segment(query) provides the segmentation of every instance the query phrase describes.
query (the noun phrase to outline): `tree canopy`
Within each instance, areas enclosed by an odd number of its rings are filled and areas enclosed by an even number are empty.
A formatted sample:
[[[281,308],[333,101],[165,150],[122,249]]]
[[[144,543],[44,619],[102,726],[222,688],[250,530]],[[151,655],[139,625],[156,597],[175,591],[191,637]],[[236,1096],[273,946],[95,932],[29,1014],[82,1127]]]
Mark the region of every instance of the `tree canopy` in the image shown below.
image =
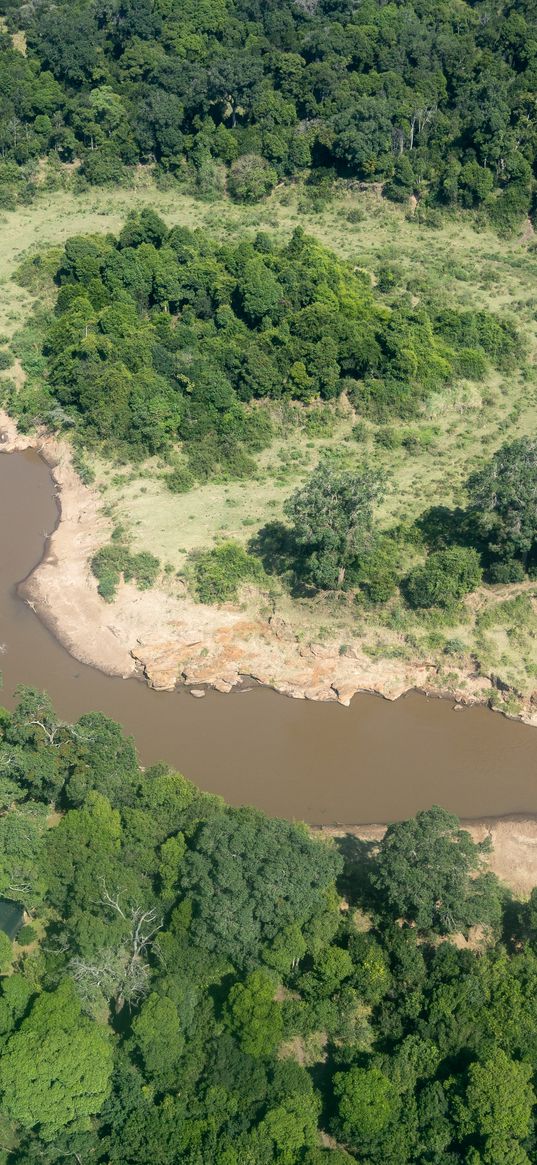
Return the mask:
[[[81,158],[83,179],[91,183],[121,182],[126,168],[138,163],[153,164],[205,194],[219,185],[221,168],[227,170],[231,196],[249,203],[262,197],[281,178],[313,172],[313,190],[326,174],[384,183],[387,196],[401,202],[416,194],[433,205],[487,208],[499,224],[511,224],[529,211],[534,179],[536,137],[530,112],[535,98],[536,16],[531,3],[478,1],[464,8],[448,0],[434,6],[423,0],[404,5],[371,0],[358,6],[345,0],[270,0],[205,0],[200,4],[142,0],[96,5],[89,0],[31,5],[2,0],[8,29],[1,35],[2,182],[6,199],[31,195],[34,160],[46,153],[67,163]]]
[[[106,1165],[195,1165],[215,1161],[231,1165],[342,1165],[348,1161],[380,1165],[535,1162],[535,1078],[537,1060],[537,937],[534,902],[515,904],[482,866],[484,854],[454,816],[437,807],[389,827],[378,846],[348,836],[337,841],[249,809],[232,809],[160,764],[144,771],[118,725],[93,712],[72,726],[60,722],[45,694],[23,688],[16,711],[0,715],[0,755],[12,758],[12,795],[0,817],[20,840],[25,829],[31,842],[3,845],[4,893],[14,893],[32,919],[30,935],[15,938],[0,977],[0,1095],[5,1164],[94,1159]],[[473,923],[480,923],[480,945],[452,943],[453,931],[470,934]]]
[[[414,416],[431,393],[444,391],[461,375],[461,351],[470,362],[464,375],[481,377],[483,361],[509,368],[515,356],[518,337],[513,324],[486,313],[449,312],[397,297],[389,307],[366,273],[339,258],[297,227],[283,244],[264,232],[249,240],[220,244],[203,232],[166,224],[149,208],[130,214],[118,236],[76,236],[69,238],[59,259],[48,257],[55,302],[54,316],[45,320],[41,363],[32,388],[13,395],[9,404],[26,423],[68,424],[85,444],[99,443],[110,453],[135,460],[155,454],[168,456],[181,446],[187,460],[170,478],[170,489],[184,490],[219,470],[232,477],[250,477],[256,467],[253,458],[272,438],[270,402],[327,402],[345,394],[359,414],[378,420]],[[151,564],[137,559],[118,543],[100,566],[146,576]],[[38,261],[29,259],[18,277],[30,283]],[[374,484],[362,482],[363,503]]]

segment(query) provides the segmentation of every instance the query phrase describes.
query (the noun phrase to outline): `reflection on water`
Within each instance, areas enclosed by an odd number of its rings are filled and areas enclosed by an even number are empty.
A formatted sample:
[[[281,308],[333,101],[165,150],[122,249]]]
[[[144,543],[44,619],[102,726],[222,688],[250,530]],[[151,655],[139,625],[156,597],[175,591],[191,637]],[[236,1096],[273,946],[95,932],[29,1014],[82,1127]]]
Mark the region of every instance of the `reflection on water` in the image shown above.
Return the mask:
[[[14,688],[21,682],[48,689],[62,718],[73,719],[88,710],[101,710],[122,723],[135,737],[143,763],[166,760],[203,788],[221,794],[232,804],[250,802],[273,814],[318,823],[381,822],[406,816],[437,801],[465,818],[537,812],[537,731],[477,707],[455,713],[450,703],[413,694],[392,704],[372,696],[356,696],[350,708],[293,700],[259,688],[226,696],[211,692],[198,701],[185,692],[155,693],[139,681],[109,678],[71,658],[16,594],[16,582],[26,576],[41,558],[45,538],[57,521],[53,486],[48,470],[34,452],[0,455],[0,641],[3,645],[4,702],[12,707]]]

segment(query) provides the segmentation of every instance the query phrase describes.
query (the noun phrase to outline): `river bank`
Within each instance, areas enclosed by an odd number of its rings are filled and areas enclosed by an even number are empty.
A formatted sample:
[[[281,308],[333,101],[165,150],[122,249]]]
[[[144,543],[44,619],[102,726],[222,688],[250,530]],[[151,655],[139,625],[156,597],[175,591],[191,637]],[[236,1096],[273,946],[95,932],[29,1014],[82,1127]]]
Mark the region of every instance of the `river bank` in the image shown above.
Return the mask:
[[[514,895],[526,899],[537,884],[537,822],[535,818],[514,817],[501,819],[490,818],[479,821],[462,821],[461,826],[468,831],[476,843],[481,842],[490,836],[493,848],[486,860],[487,867],[506,885],[510,888]],[[352,836],[366,843],[379,841],[384,835],[386,825],[370,825],[372,826],[324,827],[316,831],[323,836],[339,837]]]
[[[0,412],[1,449],[7,453],[33,448],[48,464],[56,489],[59,521],[47,541],[43,558],[35,570],[21,583],[18,591],[73,657],[111,676],[142,676],[155,690],[172,691],[178,683],[228,692],[242,684],[245,676],[288,696],[303,699],[338,702],[347,706],[357,692],[371,692],[393,701],[411,690],[449,698],[461,705],[486,704],[498,693],[493,678],[452,668],[449,687],[444,688],[437,663],[370,657],[354,645],[343,655],[338,642],[304,643],[279,615],[264,618],[233,606],[211,607],[195,602],[186,592],[179,598],[160,587],[141,592],[132,584],[122,584],[114,601],[108,604],[99,595],[89,562],[93,554],[110,539],[112,527],[100,492],[83,484],[73,466],[70,444],[45,434],[21,435],[11,417]],[[537,712],[531,700],[525,703],[519,718],[530,724],[537,724]]]

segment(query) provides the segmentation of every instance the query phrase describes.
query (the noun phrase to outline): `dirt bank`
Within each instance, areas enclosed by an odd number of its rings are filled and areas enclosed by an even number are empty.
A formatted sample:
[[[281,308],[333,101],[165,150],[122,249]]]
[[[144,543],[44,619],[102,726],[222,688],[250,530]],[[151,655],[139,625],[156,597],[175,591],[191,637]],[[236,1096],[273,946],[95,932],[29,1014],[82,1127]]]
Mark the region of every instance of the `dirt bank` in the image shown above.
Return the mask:
[[[196,603],[186,594],[179,598],[158,587],[141,593],[133,584],[122,584],[113,603],[106,603],[100,596],[88,562],[95,551],[108,541],[112,530],[99,492],[84,485],[73,468],[69,444],[43,434],[27,436],[18,433],[14,422],[4,413],[0,413],[1,448],[7,452],[33,447],[48,461],[57,488],[60,514],[57,526],[49,539],[42,562],[20,588],[20,593],[75,658],[114,676],[143,675],[154,689],[171,690],[180,681],[196,686],[209,685],[228,692],[246,675],[291,697],[349,703],[355,693],[368,690],[393,700],[411,689],[450,697],[460,703],[486,702],[494,688],[487,677],[453,671],[449,692],[440,690],[436,663],[408,662],[395,659],[372,659],[356,645],[341,655],[339,642],[304,643],[279,616],[264,619],[229,606],[211,607]],[[528,705],[523,718],[537,724],[537,712]]]
[[[537,819],[512,817],[501,819],[485,819],[481,821],[462,822],[463,827],[468,831],[476,842],[482,842],[487,836],[491,838],[493,849],[487,860],[488,866],[515,895],[524,898],[528,897],[533,887],[537,886]],[[323,827],[315,831],[332,837],[351,835],[366,841],[376,841],[381,839],[385,831],[385,825],[370,825],[372,826]]]

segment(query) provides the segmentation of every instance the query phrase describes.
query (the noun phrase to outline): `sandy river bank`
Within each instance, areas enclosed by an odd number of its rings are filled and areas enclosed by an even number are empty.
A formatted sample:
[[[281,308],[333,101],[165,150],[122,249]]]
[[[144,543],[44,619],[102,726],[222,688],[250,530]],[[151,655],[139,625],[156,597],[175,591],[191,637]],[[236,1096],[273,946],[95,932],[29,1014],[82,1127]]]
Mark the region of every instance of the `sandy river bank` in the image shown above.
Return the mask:
[[[22,435],[6,413],[0,413],[1,448],[7,452],[33,448],[48,462],[56,486],[59,509],[58,525],[48,540],[42,562],[20,586],[20,593],[73,657],[114,677],[142,676],[157,690],[173,690],[177,683],[214,686],[219,691],[229,691],[247,676],[286,695],[314,700],[335,700],[348,705],[355,692],[374,692],[392,700],[413,688],[429,694],[448,696],[461,704],[486,703],[494,689],[492,678],[456,671],[449,692],[440,690],[435,663],[409,662],[395,659],[371,659],[357,647],[341,656],[338,643],[300,643],[290,628],[277,616],[264,620],[229,606],[211,607],[195,602],[186,594],[180,599],[157,587],[141,593],[133,584],[122,584],[115,600],[108,604],[98,594],[96,581],[89,567],[90,557],[109,539],[112,527],[99,492],[84,485],[73,468],[69,443],[46,435]],[[537,725],[537,711],[528,703],[521,718]]]

